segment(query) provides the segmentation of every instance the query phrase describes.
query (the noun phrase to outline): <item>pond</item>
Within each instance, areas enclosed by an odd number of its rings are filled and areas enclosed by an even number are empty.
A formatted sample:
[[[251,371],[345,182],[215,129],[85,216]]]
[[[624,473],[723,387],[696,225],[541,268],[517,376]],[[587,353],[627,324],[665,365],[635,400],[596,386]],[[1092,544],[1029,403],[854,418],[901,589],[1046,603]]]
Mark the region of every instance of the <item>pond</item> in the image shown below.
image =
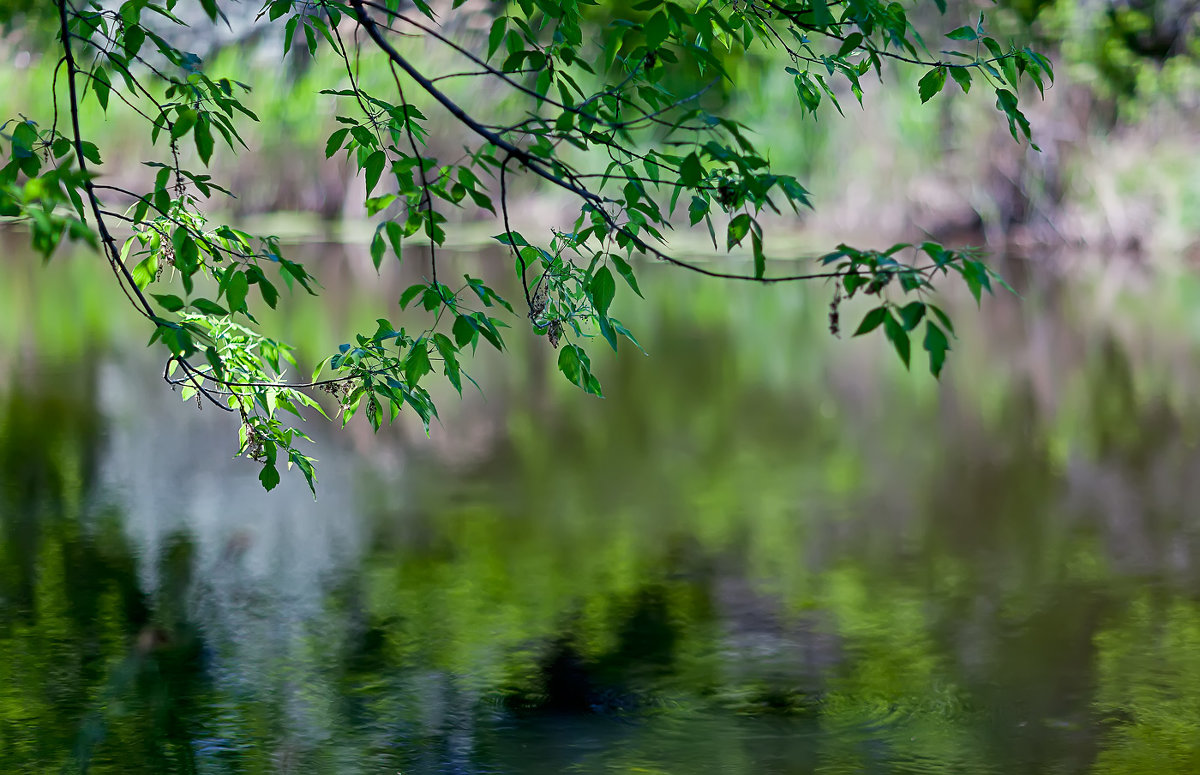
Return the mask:
[[[585,397],[554,373],[549,345],[514,328],[506,357],[480,356],[474,374],[483,391],[441,397],[442,422],[427,436],[405,416],[375,437],[354,421],[344,433],[318,431],[318,500],[294,473],[271,495],[260,491],[255,466],[233,459],[237,426],[172,394],[118,292],[85,256],[42,266],[9,247],[0,286],[0,772],[126,773],[1182,773],[1200,771],[1200,360],[1200,283],[1185,277],[1155,280],[1120,265],[1080,282],[1010,262],[1023,296],[956,306],[959,335],[942,381],[902,368],[881,342],[829,335],[827,288],[732,286],[645,266],[645,304],[619,298],[616,308],[649,353],[595,354],[607,398]],[[277,316],[295,341],[331,347],[379,300],[395,299],[401,278],[349,271],[333,246],[311,246],[329,301]],[[455,255],[459,273],[505,266],[502,254]]]

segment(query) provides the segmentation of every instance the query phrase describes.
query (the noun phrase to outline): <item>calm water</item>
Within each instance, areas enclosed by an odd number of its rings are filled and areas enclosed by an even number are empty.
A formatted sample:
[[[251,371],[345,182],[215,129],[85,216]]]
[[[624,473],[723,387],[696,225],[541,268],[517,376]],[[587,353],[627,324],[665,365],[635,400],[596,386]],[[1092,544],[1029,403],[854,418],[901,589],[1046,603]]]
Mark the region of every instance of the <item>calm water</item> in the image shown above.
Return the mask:
[[[830,338],[821,293],[732,287],[647,269],[649,303],[620,309],[651,355],[598,356],[608,399],[587,399],[555,376],[546,343],[514,333],[508,359],[483,358],[474,374],[487,393],[446,400],[431,438],[405,423],[384,433],[319,433],[319,501],[293,476],[270,496],[259,491],[254,467],[230,459],[236,437],[225,417],[184,404],[158,380],[159,366],[136,346],[146,337],[88,265],[10,258],[0,285],[0,773],[131,773],[1188,773],[1200,770],[1200,373],[1200,285],[1183,281],[1144,287],[1119,274],[1069,292],[1051,282],[1027,282],[1027,297],[959,311],[961,337],[942,385],[894,365],[879,343]],[[332,345],[351,330],[363,294],[393,295],[397,277],[356,292],[347,271],[330,264],[322,274],[332,300],[320,319],[282,316],[296,339]],[[463,271],[493,259],[461,256]]]

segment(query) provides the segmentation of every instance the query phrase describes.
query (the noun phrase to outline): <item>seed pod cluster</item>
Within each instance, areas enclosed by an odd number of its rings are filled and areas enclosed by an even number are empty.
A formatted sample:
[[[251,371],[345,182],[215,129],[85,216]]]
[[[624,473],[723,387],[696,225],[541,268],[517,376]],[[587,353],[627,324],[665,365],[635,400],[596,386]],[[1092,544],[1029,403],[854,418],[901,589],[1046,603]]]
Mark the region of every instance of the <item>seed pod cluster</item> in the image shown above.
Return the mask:
[[[248,423],[244,423],[243,427],[246,438],[246,442],[244,454],[247,457],[258,462],[267,462],[267,457],[262,437],[254,427]]]
[[[839,283],[835,288],[835,292],[830,304],[829,313],[829,329],[831,334],[835,337],[840,338],[840,305],[842,301],[841,285]]]

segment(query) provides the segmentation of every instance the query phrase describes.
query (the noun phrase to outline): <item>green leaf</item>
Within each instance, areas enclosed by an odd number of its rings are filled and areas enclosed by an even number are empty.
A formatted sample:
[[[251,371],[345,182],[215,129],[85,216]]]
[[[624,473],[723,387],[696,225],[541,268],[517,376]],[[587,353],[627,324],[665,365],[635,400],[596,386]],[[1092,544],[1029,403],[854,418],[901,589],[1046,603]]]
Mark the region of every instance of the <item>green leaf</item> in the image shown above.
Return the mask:
[[[92,74],[92,85],[98,101],[103,110],[107,110],[110,95],[112,88],[110,79],[105,68],[101,67],[96,67]]]
[[[140,290],[144,290],[155,278],[157,273],[158,263],[157,258],[152,255],[143,260],[136,265],[132,271],[132,275],[135,283]]]
[[[554,75],[550,69],[542,69],[535,82],[535,91],[538,95],[545,96],[549,89]]]
[[[863,41],[864,37],[861,33],[855,32],[847,36],[838,50],[838,57],[844,57],[856,50]]]
[[[154,206],[160,213],[165,215],[168,212],[172,199],[166,188],[171,171],[169,167],[163,166],[156,175],[155,182],[155,188],[153,196],[153,202]]]
[[[618,347],[616,333],[609,319],[603,316],[598,318],[598,324],[601,334],[610,345],[615,353],[618,351]]]
[[[458,347],[464,347],[468,344],[474,345],[477,335],[476,327],[472,325],[471,319],[464,315],[460,315],[456,319],[452,327],[452,332],[455,342]]]
[[[218,315],[222,316],[229,315],[227,311],[219,305],[205,298],[198,298],[190,301],[189,306],[199,311],[204,314],[211,315]]]
[[[996,106],[1007,115],[1012,136],[1017,139],[1017,127],[1028,139],[1031,135],[1031,128],[1028,120],[1018,107],[1018,100],[1015,94],[1005,89],[996,90],[997,99]]]
[[[969,93],[972,82],[972,77],[969,70],[965,67],[957,66],[953,66],[948,68],[950,75],[960,87],[964,93]]]
[[[370,244],[370,253],[374,266],[378,273],[386,248],[386,244],[380,229],[377,229]]]
[[[927,321],[926,326],[926,331],[923,344],[923,348],[929,353],[929,359],[930,371],[935,377],[939,377],[945,361],[945,354],[950,348],[949,342],[944,332],[931,321]]]
[[[398,261],[402,258],[402,243],[404,231],[403,226],[397,222],[393,221],[387,221],[384,225],[386,236]]]
[[[22,158],[33,155],[33,150],[38,142],[38,136],[37,131],[31,123],[27,122],[21,122],[16,125],[13,131],[12,138],[12,143],[15,157]]]
[[[704,169],[696,153],[691,153],[683,161],[680,168],[680,183],[686,187],[693,188],[699,184],[704,178]]]
[[[646,47],[650,50],[656,50],[665,42],[669,34],[669,21],[667,16],[661,10],[649,18],[646,22],[643,28],[646,39]]]
[[[209,126],[209,119],[205,116],[201,116],[195,125],[194,136],[195,144],[199,155],[204,164],[208,165],[214,149],[214,141]]]
[[[384,167],[386,163],[386,154],[381,150],[377,150],[368,157],[364,165],[366,180],[366,190],[368,197],[380,179]]]
[[[191,232],[184,226],[177,226],[172,233],[172,244],[175,255],[175,265],[185,277],[194,269],[199,257],[198,250]]]
[[[486,306],[492,306],[493,303],[498,304],[511,312],[514,311],[511,305],[491,288],[478,279],[470,277],[469,275],[464,275],[469,287]]]
[[[184,307],[184,303],[178,296],[171,294],[152,294],[153,298],[157,301],[162,308],[169,312],[176,312],[180,310]]]
[[[328,139],[325,151],[326,159],[331,158],[341,147],[345,141],[347,135],[350,131],[348,127],[344,127],[333,132]]]
[[[386,194],[382,196],[369,198],[365,200],[365,205],[369,216],[373,216],[384,210],[397,200],[397,196],[393,194]],[[420,221],[418,217],[413,228],[409,233],[415,233],[419,226]]]
[[[601,318],[605,317],[615,294],[615,281],[610,270],[605,265],[595,273],[589,283],[589,292],[594,307]]]
[[[888,315],[886,306],[879,306],[869,311],[864,317],[854,336],[860,336],[872,331],[884,322]]]
[[[727,250],[731,250],[736,245],[740,244],[750,229],[751,223],[751,218],[747,213],[741,213],[729,222],[727,233]]]
[[[860,274],[847,274],[843,281],[843,286],[849,297],[853,297],[859,288],[870,283],[869,279]]]
[[[16,125],[13,131],[12,140],[12,149],[13,161],[4,167],[6,182],[15,182],[18,167],[30,177],[37,175],[39,163],[38,158],[34,151],[39,142],[37,131],[31,123],[23,122]],[[24,166],[28,164],[33,167]]]
[[[954,327],[952,321],[946,313],[939,307],[937,305],[929,304],[929,308],[937,317],[943,328],[953,336],[954,334]]]
[[[421,339],[413,343],[405,360],[404,369],[405,379],[411,386],[415,386],[423,376],[431,371],[431,365],[428,355],[426,340]]]
[[[460,394],[462,390],[460,372],[460,368],[457,357],[457,348],[446,335],[436,332],[433,336],[433,341],[437,350],[442,357],[444,366],[443,370],[447,378]]]
[[[640,297],[643,297],[630,264],[618,255],[612,254],[610,258],[612,262],[617,268],[618,272],[634,292]]]
[[[827,5],[826,0],[809,0],[810,7],[813,15],[813,23],[819,27],[826,27],[834,24],[835,20]]]
[[[313,27],[309,24],[304,24],[304,30],[308,51],[310,56],[315,56],[317,47],[317,39]]]
[[[558,368],[570,382],[590,393],[597,395],[601,395],[599,382],[591,372],[590,358],[584,350],[575,344],[566,344],[561,348],[558,360]]]
[[[101,156],[97,147],[94,143],[87,141],[81,141],[80,146],[85,158],[94,164],[100,165],[102,162]]]
[[[280,483],[280,476],[274,464],[266,463],[260,472],[259,479],[262,485],[266,491],[271,491]]]
[[[621,322],[614,318],[610,318],[609,322],[613,329],[632,342],[645,356],[647,353],[634,336]]]
[[[402,294],[399,299],[399,306],[404,310],[416,297],[421,295],[428,287],[425,283],[417,283],[408,287]]]
[[[946,80],[946,66],[939,66],[928,71],[920,80],[918,84],[920,97],[923,104],[942,90]]]
[[[765,276],[766,262],[766,258],[763,249],[761,231],[755,223],[755,228],[752,229],[751,235],[754,270],[754,278],[761,279]]]
[[[295,31],[301,17],[297,15],[289,19],[285,25],[284,31],[283,52],[286,56],[291,50]]]
[[[178,139],[190,131],[197,121],[198,114],[194,109],[186,107],[180,107],[177,111],[177,116],[171,128],[171,135],[172,139]]]
[[[971,261],[964,261],[960,269],[962,276],[977,304],[981,304],[981,296],[987,280],[987,275],[979,262]]]
[[[128,59],[132,59],[136,56],[142,45],[146,37],[145,31],[139,26],[133,25],[126,28],[123,39],[123,47],[125,54]]]
[[[494,319],[489,318],[481,313],[477,312],[465,317],[470,325],[486,340],[499,351],[503,351],[504,345],[498,330],[495,325]]]
[[[519,247],[524,246],[529,246],[528,242],[519,232],[513,231],[501,234],[492,236],[492,239],[506,246],[514,245]]]
[[[966,41],[972,41],[978,39],[978,35],[975,29],[969,26],[961,26],[947,34],[946,37],[953,40]]]
[[[984,44],[995,59],[1003,58],[1004,53],[998,42],[994,39],[990,37],[986,37],[982,39]]]
[[[913,330],[920,322],[924,316],[926,311],[926,305],[922,302],[918,301],[914,301],[900,309],[900,316],[905,329],[909,331]]]
[[[278,292],[272,284],[260,277],[258,281],[259,289],[264,301],[270,308],[274,309],[278,299]]]
[[[884,319],[884,328],[886,336],[890,340],[906,368],[910,366],[910,357],[911,345],[909,335],[895,317],[889,314]]]
[[[500,16],[493,22],[489,33],[488,48],[488,58],[490,59],[498,49],[507,29],[507,20],[505,16]]]
[[[228,282],[225,292],[225,297],[231,312],[242,311],[245,307],[245,300],[248,292],[249,284],[246,274],[243,272],[231,270],[233,273]]]
[[[214,375],[219,379],[223,379],[225,372],[224,365],[219,355],[213,346],[209,346],[205,348],[205,358],[212,367]]]

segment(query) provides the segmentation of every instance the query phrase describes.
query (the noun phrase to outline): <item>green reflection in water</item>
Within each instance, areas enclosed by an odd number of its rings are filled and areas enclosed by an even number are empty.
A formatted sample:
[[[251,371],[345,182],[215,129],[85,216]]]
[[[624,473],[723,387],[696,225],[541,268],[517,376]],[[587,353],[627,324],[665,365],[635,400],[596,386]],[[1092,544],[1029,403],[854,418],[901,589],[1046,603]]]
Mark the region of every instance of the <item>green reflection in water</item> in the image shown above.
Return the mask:
[[[328,524],[354,524],[364,537],[356,554],[313,579],[314,597],[248,571],[264,545],[263,517],[285,501],[246,497],[234,521],[250,533],[210,529],[202,508],[181,501],[148,520],[174,526],[153,552],[140,526],[147,512],[136,491],[104,485],[144,462],[111,441],[116,421],[99,376],[115,356],[116,327],[48,332],[18,320],[8,334],[33,357],[9,361],[0,410],[0,771],[187,772],[835,773],[1194,772],[1200,719],[1200,611],[1191,596],[1197,582],[1195,407],[1178,387],[1191,377],[1178,355],[1194,345],[1146,353],[1153,320],[1126,330],[1100,328],[1060,297],[997,308],[964,325],[962,352],[943,391],[823,332],[821,298],[671,280],[672,292],[626,316],[653,356],[604,362],[608,400],[586,401],[559,382],[543,342],[524,342],[505,366],[485,363],[480,374],[490,399],[461,404],[462,425],[417,442],[394,434],[355,454],[327,441],[324,456],[362,471],[326,485],[356,493],[352,510],[318,512]],[[176,415],[148,403],[131,436],[173,432]],[[182,447],[177,453],[202,477],[225,451]],[[337,341],[332,321],[294,321],[305,338]],[[119,389],[140,396],[137,376],[117,369]],[[402,461],[394,468],[371,463],[384,451]],[[329,320],[364,306],[341,302]],[[1040,361],[1027,342],[1047,341]]]
[[[181,604],[186,578],[168,579],[158,600],[149,600],[140,588],[136,558],[121,529],[120,514],[89,501],[99,442],[99,417],[89,397],[95,377],[85,370],[26,371],[6,387],[0,415],[0,772],[51,772],[86,767],[94,772],[171,771],[190,770],[191,751],[187,741],[196,722],[192,699],[203,676],[197,668],[197,644],[183,624]],[[166,575],[186,567],[186,558],[173,557]]]
[[[1098,690],[1094,702],[1094,711],[1108,729],[1095,768],[1098,773],[1147,772],[1187,772],[1200,770],[1200,748],[1197,744],[1200,723],[1200,611],[1195,601],[1177,598],[1157,599],[1141,594],[1096,637]]]

